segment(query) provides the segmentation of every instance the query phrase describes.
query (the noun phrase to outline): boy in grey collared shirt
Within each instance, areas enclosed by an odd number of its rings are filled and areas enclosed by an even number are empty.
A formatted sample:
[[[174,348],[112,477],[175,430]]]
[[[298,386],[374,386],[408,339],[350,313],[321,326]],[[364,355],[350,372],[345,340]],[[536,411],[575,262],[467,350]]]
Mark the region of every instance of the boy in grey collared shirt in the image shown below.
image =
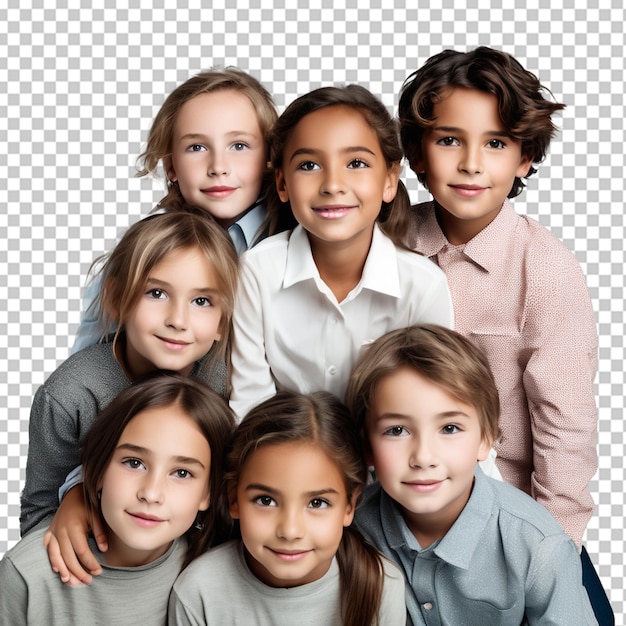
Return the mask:
[[[359,430],[364,434],[366,450],[379,482],[367,488],[355,519],[356,526],[389,558],[402,567],[408,583],[406,590],[407,609],[412,624],[487,624],[491,626],[516,624],[597,625],[582,580],[580,558],[573,542],[544,507],[516,488],[485,476],[476,464],[484,459],[498,434],[499,400],[494,380],[484,355],[470,341],[454,331],[430,324],[393,331],[374,342],[355,365],[346,398]]]

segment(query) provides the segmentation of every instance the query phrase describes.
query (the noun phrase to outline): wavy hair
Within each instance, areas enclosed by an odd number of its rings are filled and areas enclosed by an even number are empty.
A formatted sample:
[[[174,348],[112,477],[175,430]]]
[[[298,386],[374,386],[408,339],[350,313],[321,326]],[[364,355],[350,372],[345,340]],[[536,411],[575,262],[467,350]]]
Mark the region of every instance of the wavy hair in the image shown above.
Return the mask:
[[[266,154],[269,155],[269,132],[278,116],[275,104],[271,95],[255,77],[235,67],[209,69],[191,77],[173,90],[165,100],[155,117],[149,132],[145,149],[137,159],[137,176],[155,175],[160,162],[167,173],[170,166],[174,129],[178,113],[184,104],[198,95],[223,90],[233,90],[247,97],[254,107],[262,134],[266,141]],[[177,209],[185,202],[180,193],[178,185],[167,180],[167,194],[159,203],[158,207],[166,210]],[[273,184],[273,176],[268,168],[264,174],[261,191],[262,197]]]
[[[500,119],[510,137],[521,144],[522,156],[529,159],[534,163],[540,163],[545,158],[549,144],[557,129],[551,119],[552,114],[563,109],[566,105],[544,98],[544,92],[552,96],[551,92],[541,84],[536,76],[526,69],[512,56],[504,52],[483,46],[464,53],[451,50],[446,50],[429,58],[423,66],[408,77],[402,86],[399,103],[400,136],[404,152],[412,166],[422,159],[422,140],[427,131],[434,126],[434,106],[445,98],[450,89],[457,88],[474,89],[493,94],[497,99]],[[525,185],[517,176],[507,197],[512,198],[520,194]],[[417,173],[418,180],[426,187],[425,173]],[[530,167],[527,178],[536,172],[536,168]]]

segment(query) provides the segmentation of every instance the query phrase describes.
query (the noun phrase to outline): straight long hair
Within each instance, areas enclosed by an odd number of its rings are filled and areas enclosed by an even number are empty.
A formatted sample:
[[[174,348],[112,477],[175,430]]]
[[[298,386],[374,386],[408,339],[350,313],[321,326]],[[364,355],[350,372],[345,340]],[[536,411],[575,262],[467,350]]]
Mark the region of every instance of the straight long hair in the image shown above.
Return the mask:
[[[209,472],[209,491],[212,503],[206,511],[198,511],[197,526],[192,526],[186,533],[188,547],[183,567],[205,551],[228,537],[232,524],[227,513],[226,504],[221,492],[223,481],[223,464],[228,443],[236,422],[235,418],[226,401],[204,384],[191,378],[172,373],[163,373],[148,377],[122,391],[101,413],[87,435],[81,453],[81,460],[83,467],[83,487],[87,504],[91,511],[101,516],[97,491],[125,427],[140,413],[151,408],[178,406],[198,426],[209,445],[211,454],[211,464]]]
[[[318,392],[308,395],[287,391],[279,391],[276,395],[260,404],[249,412],[235,432],[227,457],[226,486],[231,495],[235,489],[243,467],[254,452],[264,446],[284,443],[305,442],[317,446],[336,463],[343,477],[348,499],[354,502],[361,493],[368,476],[360,440],[355,433],[345,406],[332,395],[326,392]],[[345,626],[369,626],[378,623],[378,614],[382,596],[384,573],[382,558],[375,548],[368,544],[353,526],[345,527],[336,557],[339,567],[342,622]]]

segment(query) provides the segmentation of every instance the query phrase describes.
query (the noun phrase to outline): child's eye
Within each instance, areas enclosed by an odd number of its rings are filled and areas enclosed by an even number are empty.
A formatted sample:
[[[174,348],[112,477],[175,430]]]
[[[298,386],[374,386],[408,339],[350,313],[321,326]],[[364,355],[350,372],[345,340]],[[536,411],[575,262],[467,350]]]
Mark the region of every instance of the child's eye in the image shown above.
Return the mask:
[[[322,498],[314,498],[314,499],[310,501],[309,506],[310,508],[315,509],[322,509],[326,508],[330,506],[330,503],[326,500]]]
[[[181,468],[176,470],[172,473],[178,478],[183,479],[188,479],[193,477],[192,473],[189,470]]]
[[[246,143],[242,142],[236,142],[232,144],[231,148],[235,151],[242,151],[248,149],[249,147]]]
[[[505,143],[501,140],[499,139],[491,139],[488,143],[487,145],[491,148],[497,149],[501,149],[505,147]]]
[[[447,424],[440,430],[444,434],[454,434],[458,432],[460,432],[460,430],[457,425],[453,424]]]
[[[263,507],[268,507],[277,506],[275,501],[272,497],[265,495],[257,497],[252,501]]]
[[[193,300],[194,304],[200,307],[208,307],[213,306],[211,302],[208,298],[204,297],[198,297]]]
[[[188,152],[195,152],[206,151],[206,147],[201,144],[191,144],[187,149]]]
[[[389,436],[394,437],[398,437],[403,436],[408,434],[408,432],[404,427],[400,426],[393,426],[385,431],[383,434]]]
[[[368,163],[362,160],[363,159],[356,158],[351,161],[348,165],[349,168],[354,169],[358,169],[365,168],[369,167]]]
[[[442,137],[437,141],[437,145],[450,146],[458,145],[458,141],[456,138],[452,137]]]
[[[298,165],[298,169],[305,171],[313,171],[319,169],[319,166],[315,163],[311,161],[307,161]]]
[[[122,463],[131,469],[140,469],[144,467],[142,461],[136,458],[128,458],[122,460]]]
[[[151,289],[145,294],[148,296],[154,299],[163,299],[167,296],[163,290],[156,288],[152,289]]]

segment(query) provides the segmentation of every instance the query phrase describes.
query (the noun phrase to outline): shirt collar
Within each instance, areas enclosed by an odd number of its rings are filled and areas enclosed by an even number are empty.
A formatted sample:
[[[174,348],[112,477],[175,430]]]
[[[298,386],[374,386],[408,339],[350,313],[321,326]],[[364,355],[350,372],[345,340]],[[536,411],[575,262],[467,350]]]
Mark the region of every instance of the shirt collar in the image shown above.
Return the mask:
[[[462,248],[464,254],[473,261],[487,271],[501,266],[503,251],[507,249],[509,236],[514,232],[517,216],[509,200],[505,199],[501,210],[491,223],[463,246],[455,246]],[[416,249],[426,256],[431,257],[437,255],[447,246],[454,247],[448,241],[438,224],[434,210],[433,203],[429,203],[431,208],[420,226],[416,240]]]
[[[382,232],[376,223],[373,232],[372,241],[359,286],[353,290],[354,295],[364,288],[394,297],[400,297],[401,293],[396,251],[394,242]],[[286,268],[282,287],[287,288],[296,283],[311,279],[319,280],[319,274],[313,258],[307,234],[302,226],[298,225],[291,233],[288,244]]]
[[[256,237],[266,215],[266,208],[260,203],[256,203],[236,222],[242,230],[247,246],[250,247],[256,243]]]
[[[492,512],[495,496],[478,464],[475,470],[475,479],[471,495],[465,507],[453,525],[443,538],[425,550],[432,551],[441,559],[458,568],[469,569],[475,551],[483,539],[482,535]],[[423,551],[405,521],[398,505],[381,488],[380,516],[386,540],[392,549],[399,551],[408,549],[419,552]]]

